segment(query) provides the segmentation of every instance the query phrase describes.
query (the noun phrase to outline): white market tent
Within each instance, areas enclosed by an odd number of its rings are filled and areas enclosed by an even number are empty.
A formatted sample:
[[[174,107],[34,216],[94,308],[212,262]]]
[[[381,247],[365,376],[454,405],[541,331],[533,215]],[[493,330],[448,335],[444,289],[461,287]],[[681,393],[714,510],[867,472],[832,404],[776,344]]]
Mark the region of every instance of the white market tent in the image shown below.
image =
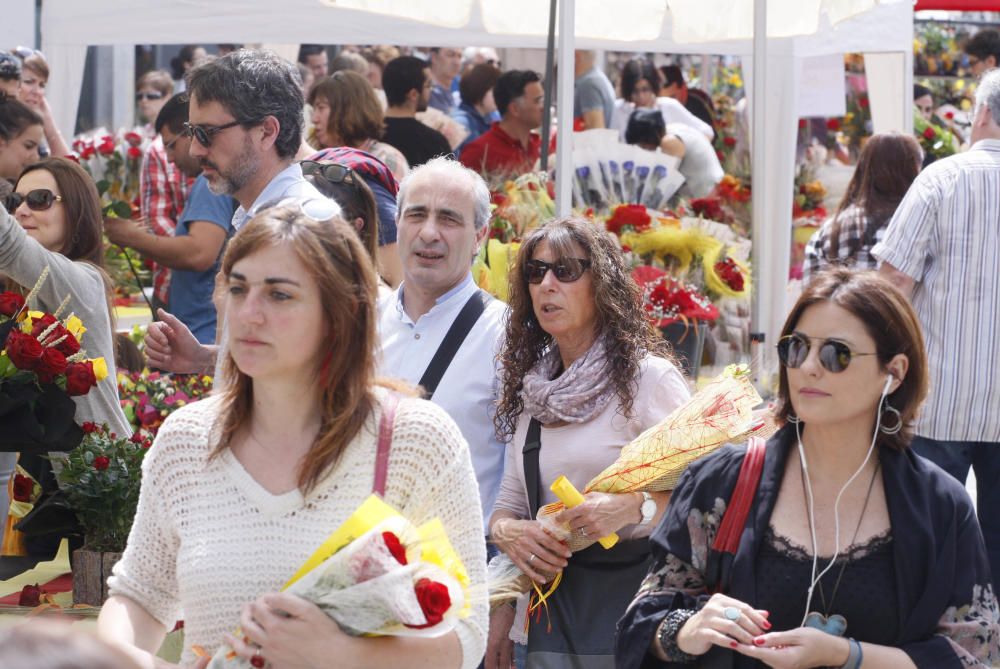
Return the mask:
[[[743,56],[748,93],[752,98],[754,69],[758,72],[757,90],[763,91],[763,114],[755,119],[754,218],[755,331],[765,334],[767,345],[757,355],[770,351],[786,312],[796,134],[801,91],[815,81],[810,59],[853,52],[865,54],[874,129],[909,131],[912,127],[912,1],[900,0],[576,0],[569,31],[579,48]],[[59,127],[69,131],[75,119],[88,45],[183,44],[187,43],[356,44],[379,43],[450,46],[476,45],[521,48],[545,48],[549,3],[537,0],[324,0],[44,0],[41,22],[42,48],[51,63],[50,100]],[[761,22],[766,1],[768,36],[752,40],[755,16]],[[567,39],[559,50],[568,55],[575,43]],[[559,141],[559,151],[569,151],[571,142]],[[774,357],[766,355],[766,365],[769,369]],[[574,0],[559,0],[572,8]]]

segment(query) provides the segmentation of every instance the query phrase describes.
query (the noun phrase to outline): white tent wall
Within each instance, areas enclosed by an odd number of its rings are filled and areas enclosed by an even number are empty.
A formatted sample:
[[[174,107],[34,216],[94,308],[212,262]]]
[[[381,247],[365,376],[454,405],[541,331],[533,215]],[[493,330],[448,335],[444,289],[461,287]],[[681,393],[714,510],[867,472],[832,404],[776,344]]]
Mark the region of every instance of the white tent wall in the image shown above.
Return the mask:
[[[516,48],[543,48],[546,5],[536,0],[437,0],[435,4],[403,0],[350,0],[351,6],[414,7],[469,7],[467,14],[451,14],[468,20],[456,28],[388,15],[324,4],[316,0],[283,0],[278,6],[268,0],[218,0],[210,3],[178,0],[44,0],[42,18],[43,47],[52,62],[50,104],[63,132],[71,130],[77,109],[87,44],[271,43],[384,43],[453,46],[477,45]],[[912,1],[906,0],[769,0],[769,34],[795,34],[781,21],[795,13],[819,7],[815,34],[767,39],[767,89],[763,148],[767,170],[754,175],[754,193],[766,200],[761,234],[754,240],[754,265],[762,312],[754,330],[764,332],[768,351],[787,311],[788,268],[791,228],[791,189],[795,165],[797,59],[827,54],[905,54],[901,57],[869,58],[875,79],[871,101],[878,128],[907,130],[911,97],[908,53],[912,50]],[[719,20],[716,5],[735,2],[752,6],[751,0],[597,0],[576,0],[576,47],[624,51],[736,55],[749,56],[754,50],[748,38],[682,43],[673,38],[674,20],[667,9],[700,12],[701,19],[678,17],[678,25],[709,25]],[[483,17],[516,17],[503,34],[488,31]],[[729,22],[725,30],[704,31],[710,39],[748,30],[746,25]],[[479,6],[496,7],[499,2],[505,10],[499,15]],[[768,356],[767,367],[773,367],[773,356]],[[829,17],[849,17],[838,23]]]
[[[3,19],[0,23],[0,44],[7,48],[19,45],[35,47],[35,0],[3,0]]]

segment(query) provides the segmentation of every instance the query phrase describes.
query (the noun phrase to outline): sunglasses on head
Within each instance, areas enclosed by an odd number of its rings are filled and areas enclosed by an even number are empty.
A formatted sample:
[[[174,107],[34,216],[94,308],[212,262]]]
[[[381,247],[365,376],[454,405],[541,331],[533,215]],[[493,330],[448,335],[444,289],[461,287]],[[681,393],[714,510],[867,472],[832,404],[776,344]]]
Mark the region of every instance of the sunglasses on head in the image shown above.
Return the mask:
[[[150,101],[162,99],[164,97],[163,93],[156,91],[150,92],[140,92],[136,94],[136,101],[140,102],[143,100],[150,100]]]
[[[215,126],[207,125],[196,125],[189,122],[185,122],[183,131],[188,137],[192,137],[200,143],[204,148],[209,148],[215,135],[227,129],[240,125],[249,125],[257,122],[249,122],[236,120],[229,123]]]
[[[26,203],[29,209],[36,211],[41,211],[48,210],[56,202],[61,202],[63,198],[47,189],[34,189],[25,194],[14,192],[7,196],[5,206],[8,212],[13,213],[22,203]]]
[[[834,339],[824,339],[820,345],[819,352],[819,359],[823,368],[832,373],[838,373],[844,371],[849,365],[853,357],[875,355],[877,353],[861,353],[852,351],[844,342]],[[792,333],[781,338],[777,345],[778,358],[786,368],[797,369],[804,363],[808,356],[812,346],[810,338],[798,333]]]
[[[317,161],[305,160],[300,163],[302,171],[304,176],[319,176],[331,183],[349,183],[353,185],[355,183],[356,175],[352,169],[342,164],[336,163],[322,163]]]
[[[558,281],[562,283],[574,282],[580,278],[591,265],[590,259],[568,257],[559,259],[554,264],[534,259],[526,261],[524,270],[526,281],[533,284],[538,284],[543,281],[546,273],[551,270]]]

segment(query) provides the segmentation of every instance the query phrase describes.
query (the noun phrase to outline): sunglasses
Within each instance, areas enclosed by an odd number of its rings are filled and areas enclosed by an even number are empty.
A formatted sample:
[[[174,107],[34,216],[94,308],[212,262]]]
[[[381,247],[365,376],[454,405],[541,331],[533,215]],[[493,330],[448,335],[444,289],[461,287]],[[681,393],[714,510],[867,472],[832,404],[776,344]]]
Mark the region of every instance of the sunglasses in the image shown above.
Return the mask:
[[[304,160],[300,164],[304,176],[319,176],[331,183],[346,183],[354,185],[356,182],[356,175],[352,169],[342,164],[336,163],[325,163],[309,160]]]
[[[832,373],[838,373],[844,371],[849,365],[853,357],[875,355],[877,353],[861,353],[852,351],[844,342],[833,339],[824,339],[820,345],[819,352],[819,359],[823,368]],[[811,338],[797,333],[793,333],[782,337],[777,344],[777,351],[780,362],[789,369],[798,369],[805,362],[811,349]]]
[[[138,103],[144,100],[148,100],[152,101],[161,99],[165,96],[160,92],[155,91],[151,92],[145,92],[147,93],[140,92],[136,94],[135,98]]]
[[[24,46],[17,46],[11,49],[11,53],[16,55],[22,59],[26,59],[32,56],[37,55],[44,58],[44,54],[40,51]]]
[[[532,259],[527,261],[524,268],[525,277],[528,283],[538,284],[543,281],[546,273],[551,269],[558,281],[562,283],[576,282],[591,265],[591,261],[587,259],[567,257],[561,259],[554,263],[549,263],[539,260]]]
[[[257,123],[237,120],[226,124],[216,126],[206,125],[195,125],[188,122],[184,122],[183,131],[188,137],[192,137],[200,143],[204,148],[210,148],[214,136],[225,130],[239,125]]]
[[[5,206],[8,212],[12,213],[23,203],[27,204],[28,208],[34,211],[41,211],[48,210],[56,202],[61,202],[63,198],[47,189],[34,189],[23,195],[14,191],[6,197]]]

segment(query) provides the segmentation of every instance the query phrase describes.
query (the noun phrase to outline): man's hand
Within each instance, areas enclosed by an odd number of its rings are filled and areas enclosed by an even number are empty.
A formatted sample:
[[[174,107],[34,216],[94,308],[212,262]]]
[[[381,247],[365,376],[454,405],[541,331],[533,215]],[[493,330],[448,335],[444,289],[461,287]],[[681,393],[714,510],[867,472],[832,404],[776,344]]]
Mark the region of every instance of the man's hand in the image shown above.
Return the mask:
[[[158,315],[161,320],[150,324],[144,341],[146,355],[151,367],[174,373],[202,373],[211,368],[214,362],[215,348],[200,344],[188,327],[171,314],[160,308]]]
[[[133,241],[137,235],[143,235],[148,234],[141,222],[130,219],[122,218],[104,218],[104,229],[110,241],[118,246],[127,247],[133,246]]]

